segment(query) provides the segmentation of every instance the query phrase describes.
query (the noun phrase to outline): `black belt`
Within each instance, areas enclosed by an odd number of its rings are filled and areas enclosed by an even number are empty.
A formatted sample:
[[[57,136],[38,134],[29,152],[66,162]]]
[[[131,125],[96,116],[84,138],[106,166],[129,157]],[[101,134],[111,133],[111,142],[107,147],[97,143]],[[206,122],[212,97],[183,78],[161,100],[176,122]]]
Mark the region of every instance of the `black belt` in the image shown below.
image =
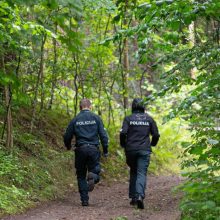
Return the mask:
[[[86,144],[80,144],[75,147],[94,147],[98,148],[98,145],[92,144],[87,143],[89,144],[84,143]]]

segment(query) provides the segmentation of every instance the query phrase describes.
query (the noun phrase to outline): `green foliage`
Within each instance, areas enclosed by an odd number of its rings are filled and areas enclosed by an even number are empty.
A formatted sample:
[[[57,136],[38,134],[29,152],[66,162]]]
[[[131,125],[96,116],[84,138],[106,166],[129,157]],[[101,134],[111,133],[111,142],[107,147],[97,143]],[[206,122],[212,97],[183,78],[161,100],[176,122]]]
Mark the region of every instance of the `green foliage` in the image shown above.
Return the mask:
[[[5,212],[10,213],[15,213],[16,211],[25,207],[28,205],[28,199],[29,194],[27,191],[23,190],[21,186],[26,180],[26,176],[27,172],[23,169],[18,158],[11,155],[8,155],[1,147],[0,150],[0,177],[1,181],[0,188],[0,210],[5,210]],[[11,184],[6,185],[3,183],[7,182]]]
[[[26,171],[22,169],[23,168],[19,165],[19,161],[18,158],[11,156],[13,155],[7,155],[1,148],[0,151],[0,172],[1,180],[7,179],[9,181],[13,184],[18,185],[22,184],[24,181],[24,176],[26,175]]]
[[[115,125],[112,125],[107,129],[110,142],[109,145],[109,158],[105,159],[106,158],[102,158],[101,162],[102,162],[102,176],[110,181],[118,181],[119,179],[124,180],[125,176],[127,179],[128,173],[128,168],[126,164],[126,161],[124,152],[122,148],[120,147],[119,142],[119,137],[120,125],[119,124]]]
[[[184,138],[189,138],[189,134],[184,127],[185,123],[181,122],[178,120],[174,120],[164,125],[160,125],[160,122],[158,123],[159,125],[160,136],[161,135],[158,145],[158,146],[152,148],[153,151],[151,159],[151,163],[149,169],[149,171],[157,174],[164,173],[170,174],[171,173],[179,173],[180,169],[179,165],[182,159],[178,158],[181,154],[181,142],[186,139]]]
[[[199,170],[192,172],[184,174],[190,177],[182,187],[180,187],[186,195],[183,199],[181,203],[181,209],[183,213],[184,219],[202,219],[206,220],[211,219],[217,219],[220,213],[220,209],[219,200],[220,199],[219,194],[220,181],[218,176],[213,175],[209,170]]]
[[[179,171],[179,164],[181,160],[176,159],[180,156],[181,152],[181,141],[182,141],[188,136],[189,136],[187,132],[183,127],[178,120],[173,120],[173,121],[167,124],[163,125],[159,125],[159,129],[161,137],[158,144],[159,145],[154,148],[153,146],[153,153],[151,159],[152,159],[149,169],[150,167],[149,171],[155,173],[159,174],[162,173],[178,173]]]
[[[58,114],[57,112],[44,113],[40,120],[43,122],[40,129],[36,129],[34,134],[27,133],[24,123],[24,121],[28,119],[30,113],[23,110],[19,113],[18,121],[14,122],[15,124],[14,138],[15,146],[12,153],[7,151],[4,147],[0,147],[0,177],[1,181],[0,188],[0,214],[5,213],[14,213],[19,212],[38,201],[42,201],[59,197],[62,197],[64,193],[68,190],[70,184],[74,186],[75,182],[73,177],[72,164],[72,153],[68,152],[60,152],[58,145],[60,145],[60,138],[62,135],[62,129],[61,131],[62,121],[59,125]],[[48,137],[44,139],[43,132]],[[53,140],[54,146],[50,145]],[[54,133],[50,134],[52,128]],[[19,124],[20,121],[23,124]]]
[[[19,210],[21,210],[28,206],[29,204],[28,198],[29,194],[25,190],[21,189],[18,188],[13,185],[9,187],[2,184],[0,184],[0,195],[1,193],[0,200],[0,213],[1,215],[1,210],[4,210],[5,213],[15,213]]]
[[[183,146],[184,152],[183,151],[184,162],[181,164],[183,169],[188,169],[193,170],[185,175],[191,180],[186,183],[182,189],[185,193],[185,197],[182,202],[181,208],[186,219],[201,218],[202,215],[204,219],[215,219],[216,216],[219,216],[219,199],[217,195],[219,194],[219,181],[218,181],[220,163],[219,162],[219,143],[218,141],[220,137],[219,133],[217,119],[218,121],[219,98],[217,94],[219,93],[219,71],[216,69],[215,60],[216,49],[207,47],[207,51],[210,51],[213,63],[203,68],[201,72],[195,80],[195,86],[191,91],[188,97],[185,99],[170,113],[169,118],[173,118],[176,114],[189,121],[192,133],[192,142],[185,141]],[[197,57],[197,63],[203,63],[203,52],[200,52],[200,59],[198,54]],[[174,82],[168,77],[167,77],[169,82]],[[210,191],[205,189],[208,187]]]
[[[137,55],[139,63],[148,65],[156,72],[162,72],[160,81],[163,85],[155,94],[148,97],[146,103],[150,103],[157,98],[162,97],[166,95],[168,97],[175,93],[179,93],[179,98],[172,103],[171,110],[167,117],[163,118],[166,122],[176,117],[187,122],[191,134],[191,138],[186,138],[182,145],[182,169],[187,171],[184,175],[189,179],[181,188],[185,193],[181,206],[183,219],[215,219],[219,218],[219,174],[220,170],[219,155],[219,141],[220,137],[219,128],[219,84],[220,80],[219,63],[219,31],[211,24],[219,24],[219,18],[220,4],[218,0],[204,1],[191,1],[187,0],[181,1],[151,1],[147,3],[140,4],[136,9],[134,13],[138,21],[137,25],[127,30],[122,29],[114,36],[106,40],[115,40],[122,38],[137,35],[139,47]],[[187,92],[182,94],[183,88],[187,88]],[[166,140],[162,140],[162,145],[167,143]],[[169,131],[163,131],[166,133],[170,136]],[[161,148],[159,155],[164,151]]]
[[[153,67],[158,67],[163,64],[166,67],[162,76],[165,86],[157,95],[158,97],[175,92],[179,92],[184,85],[189,85],[190,89],[186,98],[182,98],[179,103],[174,106],[167,119],[169,120],[177,116],[188,121],[191,132],[191,140],[184,141],[182,158],[184,158],[181,168],[190,170],[184,175],[190,179],[182,186],[185,196],[181,204],[181,208],[183,212],[183,219],[216,219],[219,214],[219,182],[218,178],[219,174],[219,133],[218,129],[219,93],[219,83],[220,79],[219,68],[219,56],[218,47],[219,39],[213,29],[213,34],[212,38],[205,33],[202,24],[199,28],[200,34],[195,36],[197,41],[193,47],[189,43],[182,41],[188,35],[187,26],[195,21],[199,23],[199,19],[210,17],[214,20],[218,20],[215,14],[218,14],[220,6],[218,1],[213,0],[208,3],[206,2],[176,1],[153,1],[152,3],[140,5],[137,15],[140,20],[138,37],[140,41],[145,49],[144,41],[154,43],[154,48],[161,49],[161,44],[165,45],[164,55],[159,57]],[[140,54],[140,62],[146,62],[143,57],[149,56],[144,48]],[[155,35],[153,32],[155,29],[160,30],[159,42],[155,40]],[[145,39],[143,33],[149,33],[152,38]],[[189,75],[193,68],[196,68],[195,76]],[[161,36],[166,36],[162,42]],[[175,32],[179,29],[179,33]]]
[[[158,96],[156,100],[152,101],[152,96],[149,96],[149,100],[147,100],[147,110],[151,116],[152,115],[156,122],[157,122],[160,134],[160,139],[157,146],[152,148],[153,152],[151,158],[150,171],[157,174],[164,173],[170,174],[171,173],[180,173],[180,163],[183,161],[180,157],[183,151],[181,147],[181,143],[186,140],[191,140],[189,131],[187,131],[188,123],[180,118],[175,118],[168,121],[164,120],[167,115],[174,104],[175,103],[179,102],[181,96],[184,96],[185,92],[184,89],[181,94],[174,93],[170,96],[159,98]],[[156,91],[152,86],[151,91],[154,92]]]

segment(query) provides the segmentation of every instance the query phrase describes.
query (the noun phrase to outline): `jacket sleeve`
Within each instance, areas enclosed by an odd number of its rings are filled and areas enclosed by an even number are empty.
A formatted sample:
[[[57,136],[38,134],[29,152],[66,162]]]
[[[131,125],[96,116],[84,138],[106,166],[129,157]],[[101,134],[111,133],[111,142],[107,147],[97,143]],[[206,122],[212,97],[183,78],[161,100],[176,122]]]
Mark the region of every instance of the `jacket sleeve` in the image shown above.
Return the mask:
[[[123,122],[122,129],[121,127],[120,134],[120,144],[122,148],[125,148],[126,146],[126,142],[128,129],[129,127],[128,122],[126,117]]]
[[[108,153],[108,137],[107,133],[105,129],[102,121],[101,118],[98,117],[98,131],[101,142],[103,148],[103,152],[104,154]]]
[[[63,137],[64,141],[64,143],[67,149],[70,150],[71,148],[71,143],[74,133],[74,126],[73,119],[68,126],[65,133]]]
[[[160,136],[156,122],[155,123],[154,119],[152,119],[151,124],[150,132],[152,136],[151,145],[152,146],[156,146],[159,140]]]

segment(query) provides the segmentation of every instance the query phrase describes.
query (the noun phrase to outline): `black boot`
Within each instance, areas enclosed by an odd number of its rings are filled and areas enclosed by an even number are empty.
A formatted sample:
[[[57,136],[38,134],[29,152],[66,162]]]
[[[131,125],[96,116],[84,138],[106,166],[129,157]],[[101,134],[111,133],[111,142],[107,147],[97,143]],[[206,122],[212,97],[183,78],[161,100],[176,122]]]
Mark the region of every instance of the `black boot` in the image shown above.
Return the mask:
[[[95,186],[95,181],[93,175],[93,173],[91,172],[89,172],[87,178],[88,186],[88,190],[89,192],[93,191],[93,190]]]
[[[82,201],[82,206],[89,206],[89,205],[88,201]]]
[[[137,200],[137,205],[138,209],[144,209],[144,204],[143,199],[140,195]]]
[[[132,198],[130,202],[130,205],[134,206],[137,205],[137,199],[136,198]]]

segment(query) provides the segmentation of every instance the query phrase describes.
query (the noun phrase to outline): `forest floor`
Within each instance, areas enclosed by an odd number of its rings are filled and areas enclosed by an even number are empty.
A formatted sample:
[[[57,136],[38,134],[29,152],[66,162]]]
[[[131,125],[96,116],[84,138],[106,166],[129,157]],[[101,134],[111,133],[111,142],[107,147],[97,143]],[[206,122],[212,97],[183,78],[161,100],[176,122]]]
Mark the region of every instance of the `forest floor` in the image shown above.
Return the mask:
[[[181,195],[173,193],[173,188],[182,182],[181,178],[177,176],[148,176],[148,185],[146,193],[145,206],[145,210],[139,210],[131,206],[130,206],[127,194],[128,188],[128,182],[121,183],[113,182],[109,184],[104,181],[97,185],[93,192],[90,193],[90,207],[82,207],[79,198],[79,194],[77,191],[69,193],[69,195],[64,199],[50,202],[39,205],[37,208],[29,210],[24,214],[13,216],[9,216],[2,219],[3,220],[128,220],[142,220],[146,219],[151,220],[175,220],[180,219],[180,212],[178,209],[178,205]]]

